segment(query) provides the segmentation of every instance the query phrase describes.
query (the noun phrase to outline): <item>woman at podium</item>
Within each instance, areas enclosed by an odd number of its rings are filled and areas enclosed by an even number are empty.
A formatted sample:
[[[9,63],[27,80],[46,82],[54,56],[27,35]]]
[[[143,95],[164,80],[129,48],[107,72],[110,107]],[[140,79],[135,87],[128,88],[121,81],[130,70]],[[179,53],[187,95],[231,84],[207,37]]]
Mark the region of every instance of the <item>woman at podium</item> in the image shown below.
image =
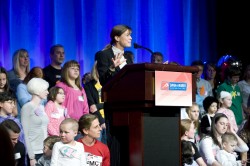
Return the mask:
[[[127,47],[131,47],[132,36],[131,38],[132,29],[126,25],[118,25],[114,26],[110,34],[110,38],[111,38],[110,44],[106,45],[106,46],[103,50],[98,52],[95,58],[96,58],[97,62],[97,68],[99,73],[101,86],[102,85],[103,87],[108,81],[111,78],[121,69],[127,64],[129,64],[133,63],[132,58],[129,56],[124,55],[124,49]]]

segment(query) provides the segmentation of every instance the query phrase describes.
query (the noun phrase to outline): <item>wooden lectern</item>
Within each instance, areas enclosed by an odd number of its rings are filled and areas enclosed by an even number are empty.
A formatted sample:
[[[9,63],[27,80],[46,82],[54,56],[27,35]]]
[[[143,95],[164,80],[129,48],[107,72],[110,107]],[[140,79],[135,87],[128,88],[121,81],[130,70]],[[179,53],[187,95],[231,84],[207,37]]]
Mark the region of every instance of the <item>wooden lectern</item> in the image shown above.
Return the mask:
[[[135,64],[127,65],[104,86],[102,90],[102,95],[104,102],[104,107],[106,118],[110,126],[110,133],[117,138],[120,144],[120,165],[129,166],[176,166],[180,165],[180,142],[179,134],[180,112],[180,107],[174,106],[155,106],[155,94],[154,85],[155,71],[168,71],[192,73],[192,101],[195,101],[195,88],[196,90],[195,74],[199,70],[195,67],[163,64],[152,64],[145,63],[141,64]]]

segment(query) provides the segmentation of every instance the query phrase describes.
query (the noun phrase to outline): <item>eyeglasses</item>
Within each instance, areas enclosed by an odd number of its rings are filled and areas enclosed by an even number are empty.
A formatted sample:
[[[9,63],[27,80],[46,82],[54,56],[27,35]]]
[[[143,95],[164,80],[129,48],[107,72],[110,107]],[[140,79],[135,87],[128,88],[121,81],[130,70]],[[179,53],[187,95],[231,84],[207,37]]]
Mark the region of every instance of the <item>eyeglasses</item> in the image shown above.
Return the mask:
[[[15,101],[7,100],[9,101],[4,101],[9,104],[15,105]]]

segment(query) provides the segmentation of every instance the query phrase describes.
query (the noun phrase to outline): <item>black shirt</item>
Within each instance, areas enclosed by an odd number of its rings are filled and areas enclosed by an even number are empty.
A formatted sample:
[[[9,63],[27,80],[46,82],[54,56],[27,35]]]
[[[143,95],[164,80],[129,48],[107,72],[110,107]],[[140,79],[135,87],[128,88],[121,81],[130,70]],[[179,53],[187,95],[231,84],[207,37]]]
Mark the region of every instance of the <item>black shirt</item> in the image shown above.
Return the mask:
[[[44,77],[44,78],[49,84],[49,89],[54,86],[55,86],[57,81],[61,79],[61,69],[56,69],[50,65],[49,65],[43,69]]]

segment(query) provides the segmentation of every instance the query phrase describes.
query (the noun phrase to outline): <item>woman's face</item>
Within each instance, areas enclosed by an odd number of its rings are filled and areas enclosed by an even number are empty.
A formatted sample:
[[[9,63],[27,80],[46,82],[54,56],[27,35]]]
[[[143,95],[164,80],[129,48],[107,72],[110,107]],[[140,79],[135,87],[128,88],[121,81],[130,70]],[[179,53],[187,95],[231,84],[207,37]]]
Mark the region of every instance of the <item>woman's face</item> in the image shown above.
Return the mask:
[[[191,123],[190,128],[187,132],[186,130],[186,134],[189,139],[193,139],[195,134],[195,128],[194,123]]]
[[[223,135],[225,132],[226,134],[226,132],[228,128],[228,123],[229,123],[227,118],[225,117],[221,117],[217,122],[214,127],[215,127],[216,130],[218,134]]]
[[[26,53],[24,53],[20,55],[19,58],[19,62],[20,66],[27,67],[29,64],[29,55]]]
[[[89,129],[86,129],[85,134],[86,134],[90,137],[95,139],[100,137],[100,133],[102,129],[100,126],[99,120],[97,119],[93,120],[93,121]]]
[[[0,73],[0,92],[2,88],[3,90],[7,82],[7,78],[5,73]]]
[[[130,30],[126,30],[121,36],[115,36],[116,42],[117,40],[116,47],[120,48],[131,47],[131,40],[132,42],[131,32]]]
[[[195,105],[196,106],[192,106],[190,111],[189,112],[189,118],[193,121],[197,121],[199,117],[199,107]]]
[[[207,79],[215,79],[216,73],[216,71],[213,67],[212,68],[209,64],[206,69],[206,73]]]

